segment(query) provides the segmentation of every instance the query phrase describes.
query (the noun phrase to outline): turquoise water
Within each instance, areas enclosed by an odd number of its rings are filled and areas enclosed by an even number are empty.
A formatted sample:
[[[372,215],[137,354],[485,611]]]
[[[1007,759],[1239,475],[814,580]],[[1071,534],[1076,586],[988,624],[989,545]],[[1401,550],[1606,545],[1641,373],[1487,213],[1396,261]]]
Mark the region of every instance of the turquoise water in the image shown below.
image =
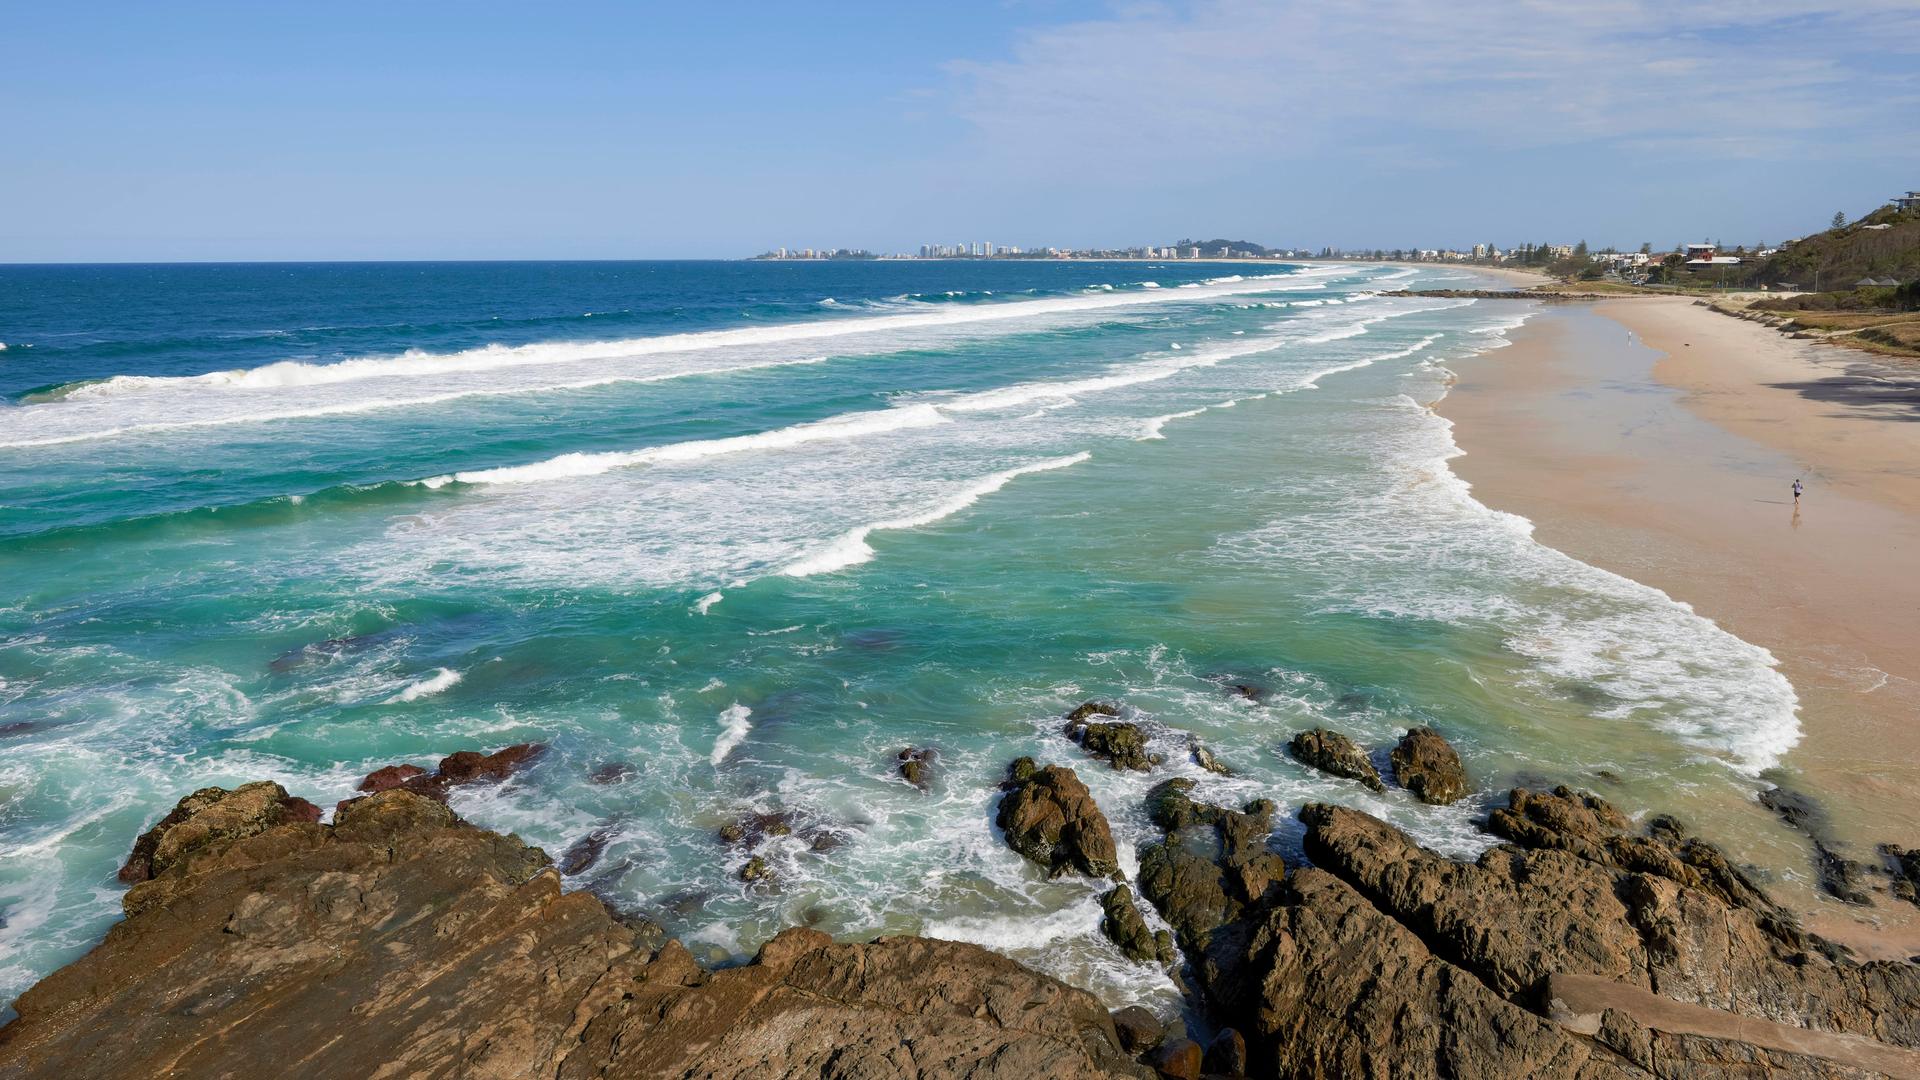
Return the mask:
[[[456,794],[457,810],[558,852],[597,829],[612,836],[604,857],[572,882],[651,915],[715,960],[748,952],[778,927],[804,922],[851,938],[904,930],[980,941],[1123,1002],[1173,1000],[1164,976],[1128,964],[1097,935],[1096,885],[1042,881],[992,833],[994,782],[1017,754],[1076,764],[1114,820],[1126,860],[1149,833],[1138,799],[1163,774],[1193,775],[1207,798],[1339,799],[1395,820],[1440,850],[1468,855],[1486,843],[1471,823],[1514,780],[1633,776],[1636,807],[1737,800],[1797,737],[1794,694],[1767,656],[1662,595],[1533,543],[1526,521],[1483,508],[1448,468],[1452,433],[1431,410],[1455,360],[1501,346],[1526,304],[1381,296],[1380,289],[1467,283],[1463,273],[1375,267],[1108,263],[636,263],[13,268],[0,271],[0,856],[0,1002],[95,942],[119,911],[114,872],[136,833],[192,788],[267,777],[328,806],[374,766],[535,739],[553,750],[512,784]],[[1419,722],[1453,736],[1487,795],[1447,809],[1306,773],[1282,749],[1292,731],[1322,722],[1379,746]],[[1058,734],[1060,713],[1089,696],[1125,702],[1170,761],[1153,777],[1092,767]],[[750,889],[715,830],[747,811],[796,813],[800,833],[762,842],[778,884]],[[939,776],[928,794],[894,778],[894,754],[907,745],[939,748]],[[1201,738],[1239,774],[1218,778],[1187,763],[1188,738]],[[589,782],[608,763],[632,767],[624,783]],[[1266,688],[1259,704],[1226,692],[1232,682]]]

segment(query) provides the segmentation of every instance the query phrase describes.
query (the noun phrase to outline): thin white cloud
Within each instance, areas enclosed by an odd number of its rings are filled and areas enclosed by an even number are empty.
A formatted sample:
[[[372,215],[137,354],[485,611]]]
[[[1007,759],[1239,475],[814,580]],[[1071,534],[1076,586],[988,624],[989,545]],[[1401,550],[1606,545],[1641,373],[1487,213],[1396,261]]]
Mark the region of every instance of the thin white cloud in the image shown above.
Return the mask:
[[[1846,144],[1883,145],[1886,135],[1917,137],[1915,68],[1920,68],[1920,6],[1909,0],[1666,3],[1632,0],[1461,5],[1402,0],[1289,4],[1204,0],[1186,6],[1127,6],[1108,18],[1030,30],[1003,59],[955,61],[952,107],[989,146],[1024,160],[1086,161],[1088,155],[1146,152],[1145,161],[1190,161],[1210,155],[1281,155],[1332,152],[1377,153],[1382,143],[1403,144],[1416,156],[1600,142],[1643,148],[1693,145],[1710,157],[1782,157]]]

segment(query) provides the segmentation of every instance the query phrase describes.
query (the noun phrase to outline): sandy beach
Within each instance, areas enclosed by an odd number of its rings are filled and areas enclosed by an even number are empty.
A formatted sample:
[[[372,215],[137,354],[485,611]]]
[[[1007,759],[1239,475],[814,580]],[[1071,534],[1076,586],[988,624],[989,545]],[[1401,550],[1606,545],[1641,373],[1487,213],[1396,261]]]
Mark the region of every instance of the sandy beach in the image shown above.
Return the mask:
[[[1767,779],[1810,793],[1830,812],[1832,833],[1855,859],[1871,860],[1875,843],[1920,841],[1920,560],[1920,431],[1904,373],[1841,350],[1816,348],[1676,298],[1635,299],[1545,309],[1514,335],[1514,345],[1458,365],[1459,380],[1437,409],[1456,423],[1455,438],[1466,454],[1453,464],[1484,503],[1531,518],[1541,542],[1662,590],[1776,656],[1799,696],[1802,738]],[[1908,905],[1848,908],[1791,888],[1783,898],[1807,910],[1822,930],[1846,938],[1912,921]],[[1698,822],[1705,832],[1783,829],[1755,802],[1750,821]],[[1790,494],[1796,476],[1808,487],[1798,507]]]

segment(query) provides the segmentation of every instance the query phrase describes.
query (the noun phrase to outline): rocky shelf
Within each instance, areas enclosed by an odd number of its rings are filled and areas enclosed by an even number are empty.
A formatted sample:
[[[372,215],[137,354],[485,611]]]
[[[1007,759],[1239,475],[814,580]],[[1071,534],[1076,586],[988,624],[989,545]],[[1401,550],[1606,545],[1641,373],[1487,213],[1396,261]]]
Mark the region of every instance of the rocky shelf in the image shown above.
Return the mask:
[[[1387,822],[1335,804],[1299,808],[1308,863],[1286,863],[1269,845],[1280,808],[1263,798],[1236,809],[1200,801],[1197,781],[1178,776],[1155,785],[1144,808],[1163,838],[1141,849],[1137,881],[1107,888],[1107,933],[1140,963],[1167,964],[1191,994],[1190,1029],[1131,1007],[1110,1014],[1093,996],[973,945],[903,936],[848,944],[800,927],[778,934],[746,965],[709,971],[651,922],[564,887],[546,852],[460,820],[442,801],[449,785],[497,780],[539,750],[450,756],[438,771],[381,770],[325,824],[317,807],[270,782],[195,792],[137,842],[124,872],[126,916],[94,950],[27,990],[0,1036],[0,1077],[582,1077],[1506,1077],[1619,1078],[1920,1076],[1920,965],[1860,961],[1803,930],[1717,849],[1664,817],[1638,829],[1608,803],[1584,791],[1515,789],[1485,823],[1503,841],[1469,864],[1428,852]],[[1002,826],[1040,873],[1119,878],[1103,813],[1069,767],[1019,761],[1008,771]],[[1396,774],[1458,766],[1435,733],[1417,728],[1394,761]],[[1300,748],[1381,783],[1326,732]],[[1149,932],[1140,909],[1150,904],[1171,931]]]

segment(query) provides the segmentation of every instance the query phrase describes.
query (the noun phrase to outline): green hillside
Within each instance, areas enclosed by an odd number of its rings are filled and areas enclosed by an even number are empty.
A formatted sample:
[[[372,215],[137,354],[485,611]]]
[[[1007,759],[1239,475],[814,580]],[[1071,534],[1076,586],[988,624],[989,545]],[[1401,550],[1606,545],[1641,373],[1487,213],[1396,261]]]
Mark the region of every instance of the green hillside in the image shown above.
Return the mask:
[[[1892,279],[1905,283],[1920,277],[1920,211],[1900,211],[1889,205],[1845,227],[1820,232],[1791,243],[1750,270],[1749,282],[1778,287],[1788,283],[1803,289],[1814,289],[1817,280],[1822,291],[1851,289],[1861,278]]]

